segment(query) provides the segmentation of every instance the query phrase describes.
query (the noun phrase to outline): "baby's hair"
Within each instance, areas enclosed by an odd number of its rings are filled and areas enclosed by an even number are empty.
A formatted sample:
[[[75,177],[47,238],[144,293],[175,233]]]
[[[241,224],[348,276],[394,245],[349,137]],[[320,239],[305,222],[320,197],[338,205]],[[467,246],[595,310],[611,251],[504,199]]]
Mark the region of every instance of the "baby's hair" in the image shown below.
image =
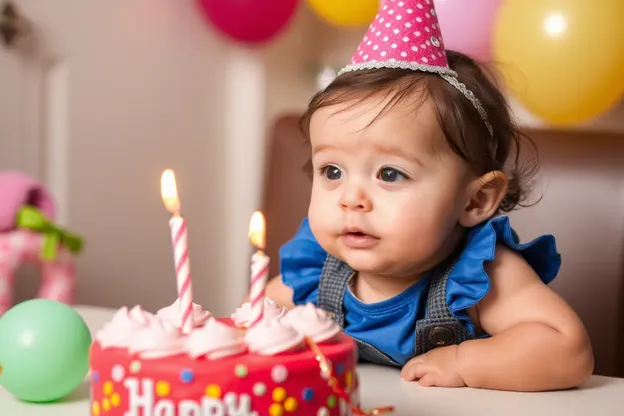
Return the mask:
[[[480,101],[487,114],[493,133],[491,134],[476,108],[464,95],[438,75],[395,68],[364,70],[345,73],[339,76],[326,88],[315,95],[300,120],[299,127],[308,141],[310,121],[314,113],[321,108],[355,100],[356,104],[384,93],[391,99],[375,119],[406,100],[419,106],[428,98],[433,102],[439,125],[451,149],[470,166],[474,174],[479,176],[489,172],[499,170],[505,172],[509,179],[507,192],[499,207],[498,212],[510,212],[519,206],[526,207],[525,201],[529,192],[529,186],[539,167],[537,148],[531,139],[521,132],[514,121],[505,96],[496,84],[494,74],[466,55],[453,51],[446,51],[450,68],[458,73],[458,78]],[[524,157],[521,162],[521,147],[524,142],[530,149],[522,149]],[[421,100],[413,100],[419,92]],[[311,172],[311,162],[305,169]]]

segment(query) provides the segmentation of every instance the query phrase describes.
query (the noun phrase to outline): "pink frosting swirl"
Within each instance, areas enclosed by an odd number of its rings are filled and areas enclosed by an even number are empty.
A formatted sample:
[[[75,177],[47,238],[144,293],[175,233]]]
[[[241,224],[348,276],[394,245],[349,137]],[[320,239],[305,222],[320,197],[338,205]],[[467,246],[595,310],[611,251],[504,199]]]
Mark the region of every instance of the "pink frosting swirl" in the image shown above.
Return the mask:
[[[130,353],[138,353],[141,358],[148,359],[162,358],[177,355],[184,353],[184,343],[185,339],[178,328],[156,318],[150,321],[149,325],[138,330],[129,347]]]
[[[251,315],[252,311],[250,302],[246,302],[231,315],[231,318],[238,327],[246,327],[251,319]],[[264,298],[264,312],[263,319],[273,319],[282,317],[287,311],[287,309],[280,306],[275,302],[269,298]]]
[[[100,331],[96,335],[96,339],[103,349],[114,347],[119,348],[128,348],[133,342],[138,331],[148,327],[149,323],[154,319],[154,315],[144,310],[138,305],[129,310],[124,306],[117,311],[110,322],[106,323]]]
[[[306,336],[311,338],[316,343],[324,343],[333,342],[341,331],[341,327],[329,316],[327,312],[322,309],[318,308],[311,303],[298,306],[288,312],[282,319],[283,323],[291,327]]]
[[[203,327],[195,330],[191,332],[186,341],[185,350],[191,358],[196,358],[204,356],[209,359],[218,359],[243,353],[247,348],[245,344],[242,331],[236,328],[227,325],[211,317]]]
[[[249,351],[263,355],[274,355],[286,352],[290,352],[298,350],[304,347],[304,335],[293,328],[281,322],[281,318],[276,319],[263,319],[256,325],[248,330],[245,335],[245,341],[249,349]]]
[[[178,299],[171,305],[161,309],[157,312],[156,316],[160,319],[176,327],[180,328],[182,325],[182,316],[180,308],[179,299]],[[203,310],[202,306],[195,303],[194,302],[192,312],[194,327],[202,326],[211,316],[211,312]]]

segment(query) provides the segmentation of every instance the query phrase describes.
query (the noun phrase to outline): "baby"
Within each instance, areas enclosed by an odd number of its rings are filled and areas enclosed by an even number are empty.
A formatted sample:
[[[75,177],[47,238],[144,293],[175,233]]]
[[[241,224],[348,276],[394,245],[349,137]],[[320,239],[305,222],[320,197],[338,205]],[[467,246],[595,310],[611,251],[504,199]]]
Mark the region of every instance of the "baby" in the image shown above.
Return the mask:
[[[557,276],[561,262],[553,236],[547,235],[521,244],[505,214],[525,202],[526,185],[534,166],[520,166],[518,155],[523,138],[513,122],[504,97],[490,77],[468,56],[445,50],[432,0],[386,0],[350,63],[328,87],[312,98],[301,124],[311,144],[314,179],[309,213],[295,237],[281,248],[281,274],[269,283],[266,295],[286,307],[311,302],[328,311],[357,342],[361,360],[401,368],[401,378],[428,386],[460,386],[521,391],[561,389],[576,386],[592,375],[594,360],[586,329],[570,306],[546,285]]]

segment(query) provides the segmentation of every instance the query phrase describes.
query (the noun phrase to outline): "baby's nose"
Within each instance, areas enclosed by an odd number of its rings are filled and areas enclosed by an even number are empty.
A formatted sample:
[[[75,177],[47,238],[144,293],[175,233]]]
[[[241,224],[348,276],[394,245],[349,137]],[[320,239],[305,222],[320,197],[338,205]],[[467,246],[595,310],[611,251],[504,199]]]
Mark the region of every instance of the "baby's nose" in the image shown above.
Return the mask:
[[[340,200],[340,205],[343,210],[360,211],[367,212],[372,209],[372,203],[370,199],[366,194],[365,190],[360,187],[356,186],[347,186],[344,191]]]

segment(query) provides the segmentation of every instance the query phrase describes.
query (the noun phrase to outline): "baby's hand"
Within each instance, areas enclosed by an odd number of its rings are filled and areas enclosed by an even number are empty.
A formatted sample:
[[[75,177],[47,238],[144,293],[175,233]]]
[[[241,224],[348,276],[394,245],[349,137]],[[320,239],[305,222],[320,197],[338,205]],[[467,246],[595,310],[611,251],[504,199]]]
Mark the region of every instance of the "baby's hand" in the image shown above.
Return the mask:
[[[440,347],[430,351],[425,354],[415,357],[405,364],[401,372],[401,378],[407,381],[419,380],[419,384],[423,386],[454,387],[462,387],[467,386],[458,371],[457,345]]]

